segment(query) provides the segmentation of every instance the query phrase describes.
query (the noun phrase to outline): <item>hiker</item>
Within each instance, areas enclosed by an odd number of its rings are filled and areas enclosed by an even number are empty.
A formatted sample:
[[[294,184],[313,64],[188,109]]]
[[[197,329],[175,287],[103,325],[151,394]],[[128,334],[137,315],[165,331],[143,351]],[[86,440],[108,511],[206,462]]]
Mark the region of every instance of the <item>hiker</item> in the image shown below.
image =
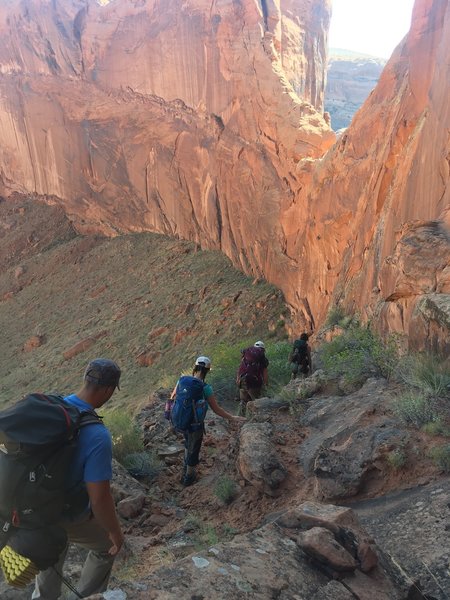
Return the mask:
[[[78,593],[73,595],[71,599],[86,597],[106,590],[115,557],[121,548],[124,540],[110,487],[112,476],[112,441],[109,431],[100,421],[81,428],[67,483],[69,502],[72,494],[80,499],[76,507],[72,506],[70,517],[66,515],[61,524],[67,533],[68,541],[81,546],[89,551],[76,589]],[[95,359],[89,363],[85,372],[83,385],[80,391],[65,398],[65,402],[72,404],[84,411],[94,412],[108,401],[119,386],[121,372],[116,363],[108,359]],[[68,543],[55,566],[40,572],[36,579],[35,589],[32,596],[33,600],[57,600],[61,594],[63,564],[68,550]]]
[[[240,405],[239,414],[246,416],[247,403],[260,397],[263,385],[267,386],[268,382],[268,368],[269,362],[265,354],[265,344],[261,341],[257,341],[253,346],[241,351],[242,357],[236,380],[239,390]]]
[[[180,378],[175,386],[171,395],[172,405],[170,412],[170,419],[175,429],[184,434],[185,445],[184,466],[181,482],[184,486],[189,486],[196,482],[196,467],[199,463],[199,455],[205,430],[204,420],[209,406],[217,415],[233,422],[244,422],[244,418],[230,414],[219,405],[214,395],[211,385],[205,383],[205,379],[211,368],[211,360],[205,356],[201,356],[196,359],[192,376],[184,376]]]
[[[306,377],[312,373],[312,363],[310,347],[309,348],[308,341],[309,337],[307,333],[302,333],[298,339],[294,341],[293,348],[289,358],[291,365],[291,379],[296,379],[300,371],[302,377]]]

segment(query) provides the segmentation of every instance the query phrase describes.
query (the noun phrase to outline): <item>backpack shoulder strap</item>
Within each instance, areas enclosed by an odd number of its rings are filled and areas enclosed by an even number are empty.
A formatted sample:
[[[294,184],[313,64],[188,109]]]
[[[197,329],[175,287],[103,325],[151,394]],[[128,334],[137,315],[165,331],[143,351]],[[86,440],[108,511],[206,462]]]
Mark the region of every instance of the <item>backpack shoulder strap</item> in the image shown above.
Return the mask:
[[[95,424],[99,424],[104,425],[103,421],[103,417],[101,417],[94,411],[82,411],[80,417],[80,421],[79,426],[80,428],[88,425]]]

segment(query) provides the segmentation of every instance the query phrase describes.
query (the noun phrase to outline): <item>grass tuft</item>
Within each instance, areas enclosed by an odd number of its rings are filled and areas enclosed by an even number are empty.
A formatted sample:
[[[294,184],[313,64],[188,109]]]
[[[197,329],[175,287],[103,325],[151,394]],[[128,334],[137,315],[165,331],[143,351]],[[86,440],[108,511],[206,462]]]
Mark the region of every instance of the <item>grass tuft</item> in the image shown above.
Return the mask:
[[[236,497],[237,489],[235,482],[226,476],[221,476],[218,480],[214,489],[214,493],[219,500],[226,505],[230,504]]]
[[[442,471],[446,473],[450,473],[450,445],[446,445],[444,446],[436,447],[431,450],[429,454],[435,463]]]
[[[450,397],[450,369],[447,361],[435,355],[414,354],[404,357],[400,362],[398,370],[400,379],[406,385],[410,387],[415,388],[427,395],[435,397]]]
[[[422,393],[413,390],[409,390],[399,397],[394,410],[396,414],[405,425],[411,425],[420,428],[432,422],[438,422],[438,416],[435,410],[435,405],[434,401]]]
[[[407,460],[407,456],[403,450],[398,448],[387,455],[387,460],[390,466],[395,470],[399,470],[405,466]]]

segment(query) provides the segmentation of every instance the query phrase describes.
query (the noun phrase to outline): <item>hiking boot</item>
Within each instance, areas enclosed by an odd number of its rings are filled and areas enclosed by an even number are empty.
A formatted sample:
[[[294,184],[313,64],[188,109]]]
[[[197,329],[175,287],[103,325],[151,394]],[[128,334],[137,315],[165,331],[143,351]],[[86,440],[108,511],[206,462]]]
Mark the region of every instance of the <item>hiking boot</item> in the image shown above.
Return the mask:
[[[196,481],[196,476],[194,472],[194,474],[187,475],[189,474],[184,475],[181,481],[182,485],[185,487],[187,487],[195,483]]]

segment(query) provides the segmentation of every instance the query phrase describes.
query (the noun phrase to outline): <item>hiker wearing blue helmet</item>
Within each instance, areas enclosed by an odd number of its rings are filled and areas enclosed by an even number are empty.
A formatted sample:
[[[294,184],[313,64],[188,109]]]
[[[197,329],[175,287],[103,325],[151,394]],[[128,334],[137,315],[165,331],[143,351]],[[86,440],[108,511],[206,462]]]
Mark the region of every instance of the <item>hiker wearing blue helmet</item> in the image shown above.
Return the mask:
[[[112,475],[112,440],[107,428],[99,420],[81,429],[67,481],[67,495],[71,509],[65,514],[61,525],[67,532],[68,541],[81,546],[89,551],[73,598],[83,598],[106,590],[115,556],[122,546],[124,539],[116,512],[110,486]],[[90,362],[85,371],[83,385],[80,391],[65,398],[66,402],[74,405],[82,411],[93,413],[107,402],[119,386],[121,372],[115,361],[100,358]],[[63,566],[69,546],[66,546],[55,566],[40,573],[37,577],[32,599],[37,600],[55,600],[61,596]]]
[[[205,379],[211,368],[211,360],[205,356],[201,356],[196,359],[192,376],[184,376],[179,379],[171,395],[172,405],[168,416],[174,428],[179,432],[183,433],[185,442],[184,468],[181,483],[185,486],[189,486],[196,482],[196,467],[199,463],[199,455],[201,448],[205,429],[204,420],[209,406],[218,415],[232,422],[244,422],[245,418],[234,416],[220,407],[214,395],[211,385],[206,383]]]

